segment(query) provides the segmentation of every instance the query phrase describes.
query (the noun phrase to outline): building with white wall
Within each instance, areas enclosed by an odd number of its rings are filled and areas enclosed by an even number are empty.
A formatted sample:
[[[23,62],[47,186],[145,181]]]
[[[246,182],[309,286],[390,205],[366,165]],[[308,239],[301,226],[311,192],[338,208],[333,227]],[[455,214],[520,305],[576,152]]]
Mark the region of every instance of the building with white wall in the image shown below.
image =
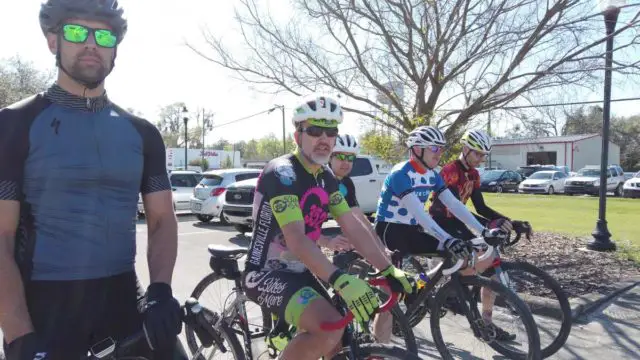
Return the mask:
[[[576,171],[587,165],[600,165],[602,142],[602,137],[597,134],[586,134],[584,135],[575,135],[529,139],[494,139],[491,157],[491,166],[506,169],[516,169],[520,166],[537,164],[548,165],[568,166],[571,171]],[[618,145],[609,142],[609,164],[620,164],[620,149]]]
[[[240,153],[239,151],[230,151],[207,149],[187,149],[187,163],[204,157],[208,161],[209,169],[219,169],[224,163],[228,157],[233,167],[241,167],[242,163]],[[166,161],[167,169],[172,170],[176,168],[185,168],[185,148],[166,148]]]

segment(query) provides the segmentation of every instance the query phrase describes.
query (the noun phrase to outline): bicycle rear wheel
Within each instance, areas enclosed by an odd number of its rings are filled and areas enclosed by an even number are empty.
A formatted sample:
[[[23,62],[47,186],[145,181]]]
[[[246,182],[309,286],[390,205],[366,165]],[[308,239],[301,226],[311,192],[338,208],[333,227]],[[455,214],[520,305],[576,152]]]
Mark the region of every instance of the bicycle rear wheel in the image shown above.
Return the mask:
[[[202,303],[206,303],[201,298],[207,289],[217,282],[225,282],[224,285],[235,286],[232,281],[225,278],[215,273],[211,273],[202,279],[196,286],[192,292],[191,297],[197,299]],[[243,333],[238,329],[231,328],[225,324],[224,329],[215,329],[221,332],[221,335],[227,345],[227,348],[238,349],[242,349],[239,341],[237,335]],[[195,354],[199,347],[198,341],[194,331],[191,327],[185,325],[185,334],[188,346],[191,354]],[[266,331],[271,328],[271,319],[270,314],[261,314],[261,324]],[[215,304],[216,309],[208,309],[214,312],[220,314],[225,306],[228,305],[227,301],[222,301]],[[236,351],[232,352],[236,360],[245,359],[244,352],[241,350],[238,352],[241,357],[236,357]],[[201,355],[193,360],[204,360],[208,358]],[[228,297],[229,290],[223,291]],[[251,327],[255,324],[251,323]],[[257,307],[259,305],[253,304]],[[222,292],[220,290],[216,292]]]
[[[398,359],[399,360],[419,360],[420,358],[416,355],[406,350],[396,346],[391,346],[379,344],[366,344],[358,346],[357,354],[351,355],[351,348],[345,348],[331,359],[334,360],[364,360],[372,358],[383,358],[386,360]]]
[[[430,324],[432,336],[438,350],[443,359],[447,360],[454,359],[454,355],[471,351],[477,352],[475,345],[467,342],[478,340],[487,344],[497,352],[512,359],[533,360],[538,360],[542,359],[539,334],[535,320],[525,304],[517,295],[500,283],[487,278],[476,276],[468,276],[460,277],[456,276],[439,290],[432,305],[431,314],[438,314],[449,307],[451,303],[447,298],[454,298],[461,301],[455,286],[460,285],[468,298],[464,299],[469,317],[459,317],[449,314],[445,317],[435,316],[430,316]],[[498,296],[502,297],[507,306],[502,307],[500,313],[494,311],[494,321],[506,317],[515,312],[517,317],[521,319],[523,324],[522,328],[526,334],[512,341],[500,341],[496,339],[495,328],[486,325],[480,315],[476,299],[469,291],[469,287],[488,287]],[[456,334],[451,325],[454,317],[459,321],[468,322],[476,322],[463,332],[471,331],[472,337]],[[462,345],[451,346],[457,350],[451,351],[443,338],[443,328],[451,338],[449,342],[454,340],[463,341]],[[529,342],[521,350],[510,345],[516,345],[525,339]],[[481,331],[477,337],[474,333],[474,325]],[[493,354],[483,354],[485,358]],[[505,323],[513,322],[509,318]]]

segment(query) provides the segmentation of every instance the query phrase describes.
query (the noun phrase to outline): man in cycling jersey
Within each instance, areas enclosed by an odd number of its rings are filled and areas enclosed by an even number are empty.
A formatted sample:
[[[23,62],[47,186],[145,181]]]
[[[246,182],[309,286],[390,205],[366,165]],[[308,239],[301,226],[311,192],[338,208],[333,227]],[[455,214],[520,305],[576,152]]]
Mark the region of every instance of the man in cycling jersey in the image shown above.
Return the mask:
[[[480,176],[476,168],[485,161],[492,148],[491,139],[487,133],[481,130],[468,130],[461,139],[463,147],[458,159],[446,164],[440,172],[445,184],[452,194],[465,205],[470,198],[479,216],[475,216],[480,222],[491,227],[499,226],[507,233],[511,231],[514,226],[519,229],[523,228],[525,222],[512,220],[489,207],[485,202],[480,189]],[[469,240],[474,237],[473,233],[447,209],[439,197],[434,194],[429,212],[435,221],[448,233],[465,240]],[[495,300],[491,290],[482,288],[483,320],[491,322],[493,304]],[[496,326],[498,340],[514,340],[515,336]],[[484,275],[489,276],[494,275],[491,266]]]
[[[165,148],[159,132],[150,122],[133,116],[111,102],[104,92],[104,81],[114,66],[117,47],[126,34],[127,26],[122,9],[115,0],[49,0],[41,5],[39,17],[41,27],[58,68],[58,81],[47,90],[0,110],[0,325],[4,334],[4,348],[8,360],[64,360],[84,358],[91,346],[110,337],[116,341],[143,331],[148,344],[141,343],[133,355],[154,359],[171,358],[181,329],[180,305],[172,295],[171,280],[177,252],[177,226],[166,168]],[[139,192],[145,204],[149,236],[147,257],[151,282],[144,295],[135,275],[136,229],[135,219]]]
[[[462,259],[469,255],[468,246],[464,241],[442,229],[429,215],[424,208],[430,193],[438,194],[439,198],[452,213],[476,233],[485,237],[494,237],[493,232],[483,226],[453,194],[446,187],[441,177],[434,169],[439,163],[445,143],[444,136],[440,130],[431,126],[420,126],[409,133],[406,143],[410,152],[410,159],[394,166],[385,180],[379,201],[375,228],[377,233],[389,249],[398,250],[406,254],[436,253],[442,251],[447,251],[455,258]]]
[[[337,101],[328,96],[313,95],[306,98],[295,108],[293,118],[297,148],[293,153],[271,160],[265,167],[259,178],[255,193],[253,217],[255,226],[243,276],[243,282],[247,296],[267,311],[274,313],[302,331],[287,346],[281,354],[281,359],[313,360],[333,354],[339,347],[343,330],[327,332],[320,329],[320,323],[337,321],[342,317],[331,304],[328,293],[315,276],[331,285],[343,298],[358,321],[368,321],[379,305],[379,300],[367,283],[336,268],[321,251],[316,242],[320,237],[322,225],[330,212],[356,249],[387,277],[396,292],[412,292],[410,280],[402,271],[394,267],[380,247],[371,245],[379,241],[354,214],[339,191],[339,185],[332,171],[324,164],[328,162],[338,134],[338,126],[343,120],[342,109]]]

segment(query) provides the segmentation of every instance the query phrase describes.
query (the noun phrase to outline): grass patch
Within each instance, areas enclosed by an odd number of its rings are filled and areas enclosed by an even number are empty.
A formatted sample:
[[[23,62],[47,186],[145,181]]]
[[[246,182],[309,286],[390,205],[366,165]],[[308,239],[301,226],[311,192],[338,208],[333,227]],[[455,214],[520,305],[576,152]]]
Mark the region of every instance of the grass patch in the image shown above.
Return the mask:
[[[591,237],[591,233],[594,229],[598,216],[598,197],[554,195],[496,194],[489,193],[483,193],[485,200],[490,207],[514,219],[530,221],[535,231],[540,231],[558,233],[582,237]],[[629,199],[608,197],[606,217],[609,230],[612,235],[612,239],[618,246],[618,253],[625,258],[630,258],[636,261],[640,261],[640,201],[636,199]],[[468,205],[473,208],[470,200]]]

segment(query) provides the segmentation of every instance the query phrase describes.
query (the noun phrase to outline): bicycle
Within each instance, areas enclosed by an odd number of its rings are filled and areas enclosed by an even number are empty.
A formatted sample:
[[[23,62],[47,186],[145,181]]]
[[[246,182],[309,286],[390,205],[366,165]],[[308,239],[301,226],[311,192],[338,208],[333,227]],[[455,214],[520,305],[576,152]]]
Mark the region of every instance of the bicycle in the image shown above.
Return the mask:
[[[207,287],[218,280],[223,279],[231,280],[234,284],[232,291],[227,297],[220,313],[212,312],[209,316],[212,320],[213,328],[220,332],[225,334],[225,338],[233,338],[237,341],[230,341],[229,345],[234,349],[233,353],[242,353],[243,357],[235,357],[236,360],[254,358],[254,354],[252,341],[264,339],[270,357],[274,359],[283,347],[282,337],[292,338],[292,327],[283,327],[281,321],[268,312],[261,310],[260,319],[262,323],[255,331],[251,331],[246,308],[246,303],[253,303],[244,292],[241,280],[241,275],[237,261],[247,253],[247,248],[232,248],[222,245],[209,245],[208,249],[211,256],[210,263],[213,272],[201,280],[192,293],[192,297],[197,299]],[[352,331],[350,337],[342,340],[349,340],[358,339],[352,342],[358,344],[358,350],[357,354],[361,355],[365,352],[381,351],[384,356],[392,356],[396,352],[402,352],[401,358],[410,358],[411,349],[404,350],[398,347],[371,344],[366,346],[361,344],[363,338],[359,332]],[[193,352],[199,349],[194,330],[187,324],[185,330],[188,348]],[[395,302],[388,305],[384,310],[397,311],[398,316],[402,316],[402,312]],[[408,338],[413,339],[415,351],[417,354],[417,346],[411,328],[405,318],[405,325],[409,332]],[[334,304],[338,309],[345,308],[337,295],[333,295]],[[205,360],[204,356],[199,356],[196,360]],[[242,341],[242,345],[237,340],[238,335]],[[227,304],[232,295],[236,296]],[[365,328],[365,333],[369,330]]]
[[[433,314],[430,318],[430,326],[433,339],[439,352],[443,359],[453,359],[452,353],[443,339],[440,320],[450,311],[455,314],[464,315],[472,330],[474,337],[486,343],[496,351],[510,358],[517,359],[537,360],[542,358],[539,333],[534,319],[526,304],[519,297],[503,284],[485,277],[475,275],[469,276],[464,276],[457,272],[465,266],[464,261],[459,260],[454,264],[450,255],[444,251],[438,253],[420,254],[419,256],[443,258],[443,262],[427,273],[421,272],[416,274],[416,281],[420,284],[417,288],[417,293],[409,295],[405,301],[406,307],[405,315],[411,326],[415,326],[423,319],[427,312]],[[478,297],[474,296],[470,289],[478,288],[487,287],[497,294],[503,297],[509,306],[509,310],[519,315],[523,322],[529,346],[525,352],[512,350],[496,340],[496,333],[493,327],[485,323],[478,309]],[[476,261],[484,261],[492,255],[494,247],[485,243],[482,238],[476,238],[470,242],[471,255],[466,266],[474,269]],[[339,262],[343,268],[358,264],[365,269],[360,271],[360,277],[365,278],[373,276],[368,263],[362,264],[360,256],[356,253],[351,253]],[[396,251],[393,257],[395,266],[402,266],[404,255]],[[451,277],[438,290],[434,292],[435,287],[446,275]],[[478,257],[477,250],[485,250],[484,254]]]
[[[237,339],[225,337],[226,333],[217,331],[214,327],[210,318],[207,317],[208,310],[204,307],[194,298],[187,299],[182,307],[182,320],[185,325],[191,327],[200,341],[203,345],[195,352],[191,360],[197,359],[204,348],[215,346],[219,348],[225,349],[224,342],[228,341],[237,343]],[[126,354],[141,342],[146,342],[145,334],[142,329],[136,333],[120,341],[116,341],[109,337],[93,345],[84,360],[149,360],[141,356],[132,356]]]
[[[526,273],[521,278],[536,278],[541,279],[545,287],[549,290],[552,290],[547,292],[556,296],[557,304],[553,306],[560,309],[561,323],[559,330],[557,334],[548,345],[544,344],[541,345],[542,356],[546,358],[556,353],[566,342],[570,333],[572,325],[572,313],[570,304],[567,295],[562,289],[561,285],[550,275],[543,270],[530,263],[519,261],[514,262],[506,261],[501,258],[501,253],[504,253],[506,248],[514,246],[518,243],[524,233],[526,236],[527,240],[531,241],[529,231],[530,225],[525,222],[522,229],[514,229],[516,236],[512,239],[510,234],[504,242],[495,247],[494,252],[495,256],[492,265],[498,280],[504,285],[522,298],[521,292],[519,292],[521,285],[516,279],[520,278],[515,275],[517,272]],[[410,315],[409,322],[413,327],[422,320],[426,315],[426,311],[423,310]],[[424,273],[425,271],[420,262],[414,257],[409,257],[408,260],[413,268],[419,273]],[[480,287],[473,287],[472,293],[478,303],[480,301]],[[553,301],[547,296],[546,301]]]

